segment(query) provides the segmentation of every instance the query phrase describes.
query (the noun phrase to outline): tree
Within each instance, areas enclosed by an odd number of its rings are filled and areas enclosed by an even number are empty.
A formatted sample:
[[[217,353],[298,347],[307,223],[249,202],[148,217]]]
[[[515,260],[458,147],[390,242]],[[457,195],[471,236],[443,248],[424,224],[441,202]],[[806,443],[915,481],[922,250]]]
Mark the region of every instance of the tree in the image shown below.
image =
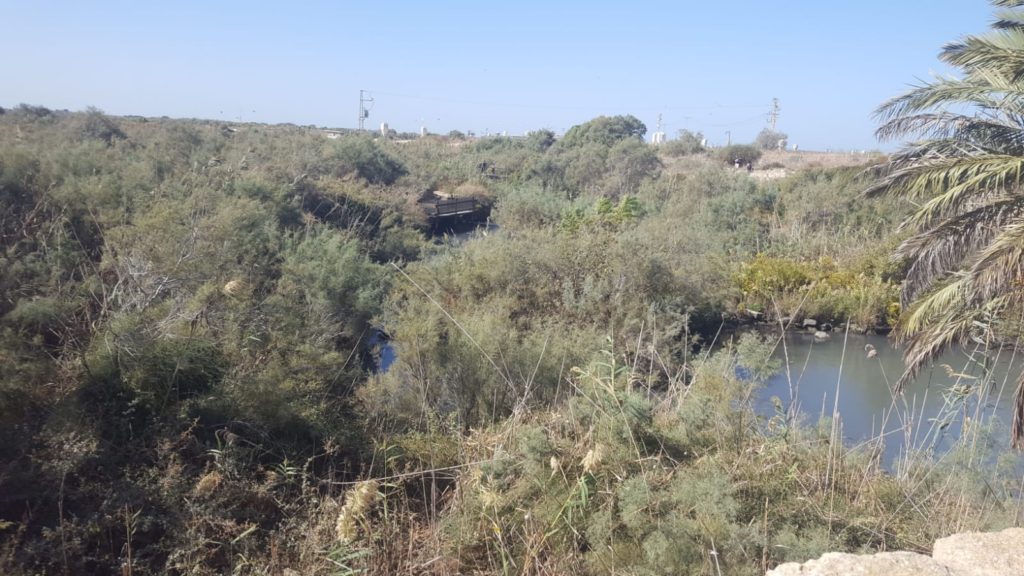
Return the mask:
[[[107,144],[111,144],[115,138],[126,138],[125,134],[117,124],[100,110],[94,107],[88,107],[84,113],[81,120],[80,133],[83,138],[100,140]]]
[[[574,126],[568,130],[560,142],[563,147],[574,148],[594,143],[609,147],[622,140],[630,138],[642,139],[647,130],[646,126],[638,119],[631,115],[621,116],[610,117],[600,116],[582,124]]]
[[[784,133],[773,130],[769,128],[764,128],[755,139],[754,145],[763,150],[773,150],[785,148],[785,142],[789,137]]]
[[[755,146],[747,144],[735,144],[719,149],[717,153],[719,158],[727,164],[743,166],[751,165],[759,160],[762,155],[762,151]]]
[[[526,147],[537,152],[544,152],[554,144],[556,140],[555,134],[550,130],[543,129],[527,133],[526,138]]]
[[[694,132],[684,129],[678,131],[677,138],[666,143],[663,149],[667,155],[675,157],[684,156],[704,152],[704,135],[700,132]]]
[[[1000,9],[993,31],[944,46],[939,59],[960,70],[960,77],[939,77],[885,103],[875,112],[881,123],[876,135],[884,141],[907,136],[917,137],[878,168],[881,179],[865,192],[869,195],[887,194],[906,199],[919,207],[901,226],[913,234],[897,248],[895,255],[910,264],[902,292],[904,311],[897,326],[897,338],[905,344],[906,370],[897,385],[898,390],[950,346],[989,337],[1024,310],[1024,292],[1021,288],[1024,275],[1024,9],[1024,0],[991,0]],[[1012,446],[1024,450],[1024,371],[1017,380],[1013,411]]]
[[[633,139],[627,139],[616,144],[609,152],[606,168],[609,172],[608,183],[614,196],[618,196],[635,193],[645,178],[655,178],[662,165],[655,152],[651,146],[641,141]]]
[[[372,140],[367,138],[357,136],[330,143],[326,153],[327,159],[333,166],[333,171],[340,176],[353,172],[371,184],[386,185],[393,184],[397,179],[406,174],[406,170],[403,164],[385,151]]]

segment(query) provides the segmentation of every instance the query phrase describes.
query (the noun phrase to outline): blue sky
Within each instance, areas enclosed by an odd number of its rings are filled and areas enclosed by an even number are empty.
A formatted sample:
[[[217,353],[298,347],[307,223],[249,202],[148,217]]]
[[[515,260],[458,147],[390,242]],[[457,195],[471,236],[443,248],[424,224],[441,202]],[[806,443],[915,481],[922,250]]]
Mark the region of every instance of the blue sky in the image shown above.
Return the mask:
[[[935,58],[942,45],[965,34],[985,31],[993,12],[986,0],[648,1],[388,2],[292,2],[288,3],[180,0],[173,2],[0,1],[5,33],[0,34],[0,106],[24,102],[77,110],[92,105],[111,113],[355,127],[360,89],[370,90],[374,100],[368,127],[384,121],[399,131],[417,131],[422,124],[433,132],[464,131],[518,134],[543,127],[559,132],[598,115],[634,114],[653,132],[660,112],[670,137],[681,128],[703,131],[711,142],[750,141],[763,126],[773,97],[782,104],[778,127],[804,149],[878,149],[871,112],[880,103],[934,73],[949,72]]]

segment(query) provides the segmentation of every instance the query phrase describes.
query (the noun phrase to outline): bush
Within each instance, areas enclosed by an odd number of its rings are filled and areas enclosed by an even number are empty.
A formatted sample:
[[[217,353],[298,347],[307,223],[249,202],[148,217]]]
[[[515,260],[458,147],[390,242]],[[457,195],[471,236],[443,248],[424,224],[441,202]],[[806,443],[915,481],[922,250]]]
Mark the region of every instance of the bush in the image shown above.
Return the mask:
[[[326,149],[326,159],[333,174],[341,177],[353,172],[371,184],[388,185],[392,184],[406,173],[405,167],[397,160],[384,151],[370,138],[358,136],[352,136],[331,142]]]
[[[737,163],[741,166],[756,163],[762,155],[762,151],[754,146],[746,144],[736,144],[724,147],[720,149],[716,153],[719,159],[729,165],[736,165]]]
[[[561,148],[576,148],[592,144],[597,144],[604,147],[610,147],[623,140],[630,139],[642,140],[647,131],[646,126],[639,120],[631,115],[609,117],[601,116],[582,124],[571,127],[558,143]]]
[[[695,133],[685,129],[679,131],[677,138],[666,143],[659,149],[671,157],[678,157],[691,155],[701,153],[705,151],[703,134],[699,132]]]

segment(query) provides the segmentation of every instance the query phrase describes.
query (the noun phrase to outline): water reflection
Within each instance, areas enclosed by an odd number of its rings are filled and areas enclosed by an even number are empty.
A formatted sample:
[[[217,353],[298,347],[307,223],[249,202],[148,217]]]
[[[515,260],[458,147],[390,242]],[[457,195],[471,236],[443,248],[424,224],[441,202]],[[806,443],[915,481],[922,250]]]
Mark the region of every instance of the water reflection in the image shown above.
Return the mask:
[[[843,333],[834,333],[828,341],[816,341],[812,334],[797,333],[787,335],[784,348],[780,343],[775,356],[784,363],[780,372],[770,379],[758,396],[758,411],[769,417],[776,412],[771,397],[778,397],[784,406],[790,406],[791,388],[799,412],[808,424],[831,415],[836,405],[841,416],[844,439],[851,446],[885,433],[883,463],[889,467],[909,445],[918,449],[933,448],[940,452],[948,448],[961,435],[965,421],[970,426],[995,417],[1000,425],[992,440],[999,446],[1007,445],[1012,392],[1022,358],[1011,349],[992,351],[986,356],[980,352],[961,349],[950,351],[929,369],[925,369],[907,388],[903,396],[894,397],[890,390],[904,371],[901,353],[883,336],[850,334],[844,343]],[[983,382],[987,383],[986,394],[968,394]]]

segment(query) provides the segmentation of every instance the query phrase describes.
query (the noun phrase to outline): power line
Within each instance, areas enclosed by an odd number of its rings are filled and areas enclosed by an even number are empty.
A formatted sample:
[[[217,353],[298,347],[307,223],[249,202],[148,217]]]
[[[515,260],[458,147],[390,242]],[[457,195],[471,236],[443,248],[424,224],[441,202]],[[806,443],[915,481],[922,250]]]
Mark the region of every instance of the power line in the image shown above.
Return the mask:
[[[482,106],[494,108],[527,108],[565,110],[582,110],[590,108],[615,108],[621,106],[615,105],[594,105],[590,106],[546,104],[540,103],[509,103],[478,101],[429,96],[415,95],[378,91],[374,91],[376,95],[412,100],[468,105]],[[631,111],[690,110],[755,109],[763,106],[754,104],[712,104],[708,105],[678,106],[648,106],[644,107],[628,106]]]

